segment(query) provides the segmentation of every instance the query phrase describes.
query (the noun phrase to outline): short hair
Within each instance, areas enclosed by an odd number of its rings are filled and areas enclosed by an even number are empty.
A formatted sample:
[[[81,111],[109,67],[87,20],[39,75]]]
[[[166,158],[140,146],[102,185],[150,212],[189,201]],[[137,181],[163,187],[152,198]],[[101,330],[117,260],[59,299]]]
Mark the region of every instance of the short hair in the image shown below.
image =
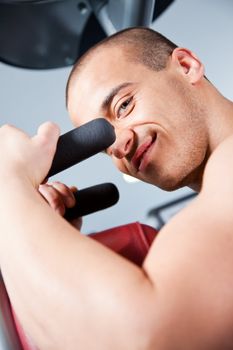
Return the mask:
[[[161,34],[149,28],[143,27],[131,27],[118,32],[104,39],[91,48],[82,56],[77,60],[70,73],[66,87],[66,105],[67,107],[70,83],[74,75],[88,62],[88,58],[91,58],[97,50],[107,47],[112,47],[116,46],[123,49],[130,62],[139,63],[154,71],[160,71],[166,67],[169,57],[177,46],[177,45]]]

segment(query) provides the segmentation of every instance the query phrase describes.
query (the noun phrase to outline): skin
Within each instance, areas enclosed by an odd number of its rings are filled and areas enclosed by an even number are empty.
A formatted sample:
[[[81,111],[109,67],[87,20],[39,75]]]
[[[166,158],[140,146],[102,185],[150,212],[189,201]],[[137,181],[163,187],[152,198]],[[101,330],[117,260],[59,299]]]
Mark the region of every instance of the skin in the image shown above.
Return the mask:
[[[73,208],[76,202],[74,195],[74,193],[78,190],[75,186],[69,187],[61,182],[55,181],[57,182],[44,183],[39,186],[38,190],[41,195],[54,211],[58,213],[59,215],[64,216],[67,208]],[[82,223],[82,218],[75,218],[70,222],[73,226],[79,230],[81,229]]]
[[[208,156],[225,137],[233,131],[233,118],[229,119],[229,109],[232,116],[232,104],[221,96],[213,86],[203,77],[204,67],[197,57],[190,50],[179,48],[174,50],[165,70],[158,72],[153,71],[142,65],[129,62],[125,56],[123,48],[111,48],[99,50],[89,59],[88,63],[73,79],[69,90],[68,109],[74,125],[78,126],[86,122],[101,116],[105,118],[114,125],[117,137],[116,141],[107,151],[120,171],[167,190],[173,190],[183,186],[189,186],[196,190],[200,190],[203,173]],[[138,169],[138,161],[135,165],[132,159],[142,145],[155,139],[154,145],[147,154],[146,164],[143,164],[142,169]],[[112,103],[104,111],[101,107],[102,102],[116,86],[127,83],[133,83],[124,88],[112,99]],[[224,117],[225,127],[218,128]],[[225,117],[224,110],[230,104]],[[81,95],[77,91],[82,91]]]
[[[74,75],[69,91],[68,108],[74,125],[79,126],[100,116],[105,118],[114,125],[117,137],[115,142],[107,151],[120,171],[169,191],[188,186],[195,190],[200,191],[204,169],[209,156],[220,142],[226,138],[232,131],[233,126],[232,119],[228,117],[232,114],[232,103],[224,98],[204,77],[204,69],[203,65],[195,54],[189,50],[181,48],[175,49],[165,70],[158,72],[153,71],[142,65],[129,62],[123,48],[114,48],[96,49],[96,51],[80,71]],[[57,200],[58,209],[63,216],[66,204],[57,188],[47,190],[44,184],[40,191],[53,208],[54,204],[53,197]],[[146,165],[138,169],[142,152],[140,147],[154,141],[149,153],[145,158]],[[102,103],[114,88],[122,85],[122,89],[118,92],[109,105],[103,109]],[[67,195],[72,202],[72,191],[66,188]],[[223,112],[226,108],[224,127],[222,125]],[[90,105],[90,90],[92,96]],[[206,99],[209,101],[207,109]],[[81,90],[82,94],[75,93]],[[115,70],[111,69],[114,64]],[[212,103],[211,99],[216,102]]]
[[[146,181],[164,188],[175,188],[189,178],[188,184],[201,190],[197,198],[163,227],[154,242],[143,264],[139,267],[86,236],[82,235],[51,208],[38,193],[39,186],[47,174],[52,162],[59,133],[58,127],[50,123],[42,125],[35,136],[31,137],[11,126],[0,127],[0,152],[1,159],[0,180],[5,185],[1,187],[0,206],[0,266],[12,305],[24,329],[39,349],[77,349],[77,343],[80,349],[111,350],[168,350],[172,349],[187,350],[231,350],[233,346],[233,281],[232,277],[233,255],[232,217],[233,169],[232,153],[233,143],[233,104],[226,99],[209,83],[203,78],[203,68],[199,60],[188,50],[176,49],[165,70],[158,73],[149,73],[144,67],[127,64],[122,56],[117,61],[116,74],[110,72],[110,58],[114,60],[117,53],[105,61],[101,52],[91,60],[79,77],[72,82],[69,97],[69,109],[74,124],[79,125],[100,115],[99,104],[112,88],[126,79],[136,82],[136,88],[116,97],[115,105],[120,103],[128,93],[136,95],[134,109],[122,119],[116,119],[112,111],[103,115],[115,125],[118,140],[107,151],[119,168]],[[146,165],[137,174],[131,163],[133,151],[154,133],[158,134],[157,150],[152,148]],[[68,192],[56,184],[53,188],[66,197]],[[82,99],[77,92],[82,91]],[[204,111],[199,116],[196,111]],[[188,157],[192,157],[193,166]],[[177,118],[174,124],[174,114]],[[184,106],[184,92],[186,97]]]

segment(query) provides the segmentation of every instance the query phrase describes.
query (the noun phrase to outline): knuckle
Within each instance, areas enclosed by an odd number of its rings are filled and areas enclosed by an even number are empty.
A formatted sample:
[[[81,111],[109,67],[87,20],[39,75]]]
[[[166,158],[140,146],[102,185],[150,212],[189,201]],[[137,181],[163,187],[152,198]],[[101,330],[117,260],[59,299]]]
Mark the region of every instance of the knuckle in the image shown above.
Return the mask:
[[[66,185],[58,181],[55,181],[48,184],[47,185],[47,189],[49,192],[44,196],[52,207],[56,210],[56,209],[60,207],[65,209],[65,207],[70,208],[74,206],[76,201],[73,193],[71,189]]]
[[[60,194],[63,201],[66,206],[69,207],[73,206],[75,203],[75,199],[72,190],[66,185],[62,183],[56,182],[57,183],[53,183],[53,185]]]
[[[62,205],[62,201],[58,192],[54,188],[49,185],[40,185],[39,190],[40,192],[47,201],[51,207],[55,209]]]
[[[69,189],[68,188],[65,184],[61,183],[58,183],[58,186],[61,192],[65,194],[67,193]]]

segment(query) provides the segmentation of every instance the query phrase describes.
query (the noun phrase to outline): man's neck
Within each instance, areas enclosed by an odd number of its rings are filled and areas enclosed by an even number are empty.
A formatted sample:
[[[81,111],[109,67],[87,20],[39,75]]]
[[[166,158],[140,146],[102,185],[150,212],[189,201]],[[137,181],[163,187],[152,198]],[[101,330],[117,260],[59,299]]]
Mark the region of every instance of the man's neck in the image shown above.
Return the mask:
[[[206,118],[206,124],[208,136],[208,147],[206,151],[206,155],[205,159],[199,169],[196,169],[196,173],[194,177],[193,182],[191,180],[188,186],[196,192],[200,192],[202,185],[203,176],[206,165],[210,156],[221,143],[226,139],[233,134],[233,102],[224,97],[212,84],[206,91],[206,99],[208,107]]]
[[[233,134],[233,102],[229,100],[223,96],[213,87],[210,92],[209,100],[210,102],[210,108],[208,112],[208,116],[207,125],[209,136],[209,146],[210,154],[214,152],[214,151],[218,146],[220,144],[228,137]]]

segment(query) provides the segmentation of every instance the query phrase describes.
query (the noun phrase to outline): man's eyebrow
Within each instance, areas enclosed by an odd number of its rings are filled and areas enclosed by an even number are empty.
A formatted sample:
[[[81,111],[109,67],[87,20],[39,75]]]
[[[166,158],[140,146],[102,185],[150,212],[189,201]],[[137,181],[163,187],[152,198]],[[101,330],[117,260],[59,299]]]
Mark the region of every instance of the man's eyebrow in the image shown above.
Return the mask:
[[[125,82],[113,88],[107,96],[106,96],[101,105],[101,110],[105,111],[110,108],[109,107],[114,97],[123,89],[129,86],[134,84],[131,82]]]

